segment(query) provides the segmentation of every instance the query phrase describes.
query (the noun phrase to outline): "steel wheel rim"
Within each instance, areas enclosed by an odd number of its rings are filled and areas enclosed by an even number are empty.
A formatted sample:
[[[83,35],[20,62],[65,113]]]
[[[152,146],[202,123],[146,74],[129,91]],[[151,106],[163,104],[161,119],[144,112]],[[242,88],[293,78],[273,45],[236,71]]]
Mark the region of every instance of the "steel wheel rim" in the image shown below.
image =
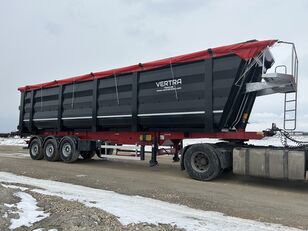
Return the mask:
[[[206,172],[208,170],[209,166],[209,159],[207,154],[202,152],[196,152],[192,154],[191,161],[191,165],[194,170],[198,172]]]
[[[47,144],[45,150],[45,152],[48,157],[52,157],[54,153],[55,149],[53,145],[50,143],[51,144]]]
[[[34,143],[31,147],[31,153],[33,156],[37,156],[39,152],[39,147],[38,143]]]
[[[62,153],[64,157],[69,157],[71,155],[72,149],[71,145],[69,143],[65,143],[62,147]]]

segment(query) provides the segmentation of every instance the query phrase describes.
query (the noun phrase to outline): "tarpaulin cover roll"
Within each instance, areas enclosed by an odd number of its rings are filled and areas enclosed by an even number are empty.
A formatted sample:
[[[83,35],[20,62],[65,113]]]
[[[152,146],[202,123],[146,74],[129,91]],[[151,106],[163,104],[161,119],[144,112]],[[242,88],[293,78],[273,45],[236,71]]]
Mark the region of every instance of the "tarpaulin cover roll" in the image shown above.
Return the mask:
[[[57,80],[45,83],[25,86],[18,88],[19,91],[27,91],[44,88],[52,87],[71,83],[76,82],[80,82],[90,80],[97,78],[102,78],[114,75],[136,72],[141,71],[149,70],[157,68],[176,63],[188,62],[207,59],[211,57],[208,50],[204,50],[198,52],[177,56],[155,61],[140,64],[99,72],[91,73],[79,76],[67,78],[61,80]],[[267,47],[272,45],[278,40],[265,40],[263,41],[253,41],[224,46],[211,49],[213,57],[219,57],[231,54],[234,54],[245,60],[252,58],[256,56],[263,50]]]

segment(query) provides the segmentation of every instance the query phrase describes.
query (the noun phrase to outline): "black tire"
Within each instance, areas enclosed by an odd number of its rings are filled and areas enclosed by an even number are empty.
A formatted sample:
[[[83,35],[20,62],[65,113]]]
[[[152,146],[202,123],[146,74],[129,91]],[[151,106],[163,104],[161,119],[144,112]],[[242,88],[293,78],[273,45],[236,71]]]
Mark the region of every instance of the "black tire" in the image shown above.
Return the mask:
[[[217,155],[217,152],[214,147],[213,147],[209,144],[194,144],[187,150],[184,156],[184,164],[185,168],[190,176],[194,179],[202,181],[208,181],[213,179],[218,176],[221,172],[221,168],[219,159]]]
[[[48,161],[56,161],[60,160],[59,148],[58,141],[57,142],[56,138],[51,138],[46,141],[45,141],[43,149],[44,158]]]
[[[41,138],[35,138],[33,139],[32,139],[29,145],[29,151],[30,157],[34,160],[40,160],[44,158],[44,155],[42,149],[42,145],[43,147],[42,143],[43,143]]]
[[[60,146],[59,150],[60,156],[63,162],[70,163],[74,162],[78,159],[79,155],[79,153],[77,150],[77,143],[76,139],[72,137],[67,136],[61,139]]]
[[[81,157],[85,160],[89,160],[93,158],[95,154],[95,152],[94,151],[90,151],[86,152],[87,151],[84,151],[80,152]]]

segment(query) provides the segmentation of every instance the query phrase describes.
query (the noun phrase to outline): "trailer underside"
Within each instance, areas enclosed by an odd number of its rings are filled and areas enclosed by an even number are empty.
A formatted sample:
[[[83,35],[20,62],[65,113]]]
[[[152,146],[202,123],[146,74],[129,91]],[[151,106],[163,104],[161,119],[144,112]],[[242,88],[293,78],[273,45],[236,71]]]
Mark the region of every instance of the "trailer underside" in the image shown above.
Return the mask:
[[[126,149],[121,145],[135,145],[136,154],[141,160],[145,160],[145,147],[151,145],[151,158],[149,163],[150,167],[158,165],[157,156],[162,150],[166,151],[166,146],[169,147],[169,154],[173,154],[173,161],[180,161],[182,171],[186,170],[191,177],[198,180],[206,181],[211,180],[219,176],[223,171],[232,170],[236,174],[255,176],[279,179],[304,180],[308,175],[308,153],[306,149],[300,147],[287,149],[287,148],[256,146],[248,145],[243,142],[253,139],[261,139],[268,135],[266,132],[232,132],[207,133],[151,132],[146,133],[142,132],[44,132],[31,138],[29,144],[30,157],[35,160],[45,159],[49,161],[56,161],[61,160],[67,163],[75,162],[80,156],[84,159],[91,159],[95,154],[102,158],[114,154],[113,150]],[[183,139],[196,139],[199,138],[214,138],[222,141],[214,144],[202,143],[183,146]]]

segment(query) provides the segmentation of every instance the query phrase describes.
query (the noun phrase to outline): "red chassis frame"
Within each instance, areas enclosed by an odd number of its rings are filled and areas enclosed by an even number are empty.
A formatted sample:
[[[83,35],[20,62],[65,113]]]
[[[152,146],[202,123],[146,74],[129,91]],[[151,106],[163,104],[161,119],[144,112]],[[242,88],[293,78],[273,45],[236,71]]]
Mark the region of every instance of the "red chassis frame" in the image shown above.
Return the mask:
[[[125,132],[105,131],[99,132],[51,132],[45,131],[38,134],[44,136],[53,136],[58,137],[71,136],[75,136],[83,140],[98,140],[107,141],[114,144],[131,144],[146,143],[151,144],[153,136],[157,138],[158,144],[162,145],[167,140],[179,142],[180,140],[192,138],[212,138],[226,140],[237,140],[246,141],[252,139],[259,140],[265,137],[265,134],[262,132],[248,132],[244,131],[224,132],[215,132],[211,133],[201,132],[192,132],[190,133],[176,132]],[[152,139],[150,140],[145,139],[143,140],[139,138],[144,136],[148,136]]]

